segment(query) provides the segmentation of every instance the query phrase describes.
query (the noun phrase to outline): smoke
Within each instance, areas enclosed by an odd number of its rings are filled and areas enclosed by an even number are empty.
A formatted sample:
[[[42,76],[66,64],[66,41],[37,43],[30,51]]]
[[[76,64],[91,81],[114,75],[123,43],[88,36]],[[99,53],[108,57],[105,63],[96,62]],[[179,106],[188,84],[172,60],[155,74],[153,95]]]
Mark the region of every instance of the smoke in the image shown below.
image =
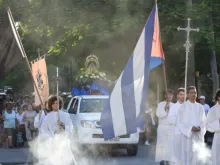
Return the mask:
[[[197,158],[200,159],[198,160],[207,165],[211,165],[212,164],[211,161],[211,150],[207,147],[205,143],[201,142],[195,142],[193,145],[193,151],[197,154]]]
[[[58,134],[53,137],[49,138],[42,138],[38,137],[34,141],[30,143],[30,151],[32,154],[34,158],[35,161],[36,159],[35,165],[91,165],[104,164],[106,161],[102,159],[106,157],[104,156],[109,156],[109,152],[108,148],[105,147],[101,148],[103,147],[98,148],[92,145],[85,147],[78,145],[77,140],[73,137],[68,137],[64,134]],[[111,165],[116,165],[117,163],[116,161],[112,160],[111,161]]]
[[[75,152],[78,151],[76,146],[66,135],[62,134],[58,134],[53,137],[47,139],[39,137],[30,144],[30,150],[34,157],[35,158],[36,158],[38,162],[37,161],[36,165],[77,165],[77,163],[75,157]]]

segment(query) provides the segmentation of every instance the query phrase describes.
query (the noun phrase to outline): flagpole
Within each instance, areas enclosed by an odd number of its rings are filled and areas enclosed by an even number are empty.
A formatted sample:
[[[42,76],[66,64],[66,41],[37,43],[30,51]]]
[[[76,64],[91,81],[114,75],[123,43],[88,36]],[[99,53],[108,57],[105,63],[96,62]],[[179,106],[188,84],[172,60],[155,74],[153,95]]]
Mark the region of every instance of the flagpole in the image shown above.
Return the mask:
[[[164,80],[165,90],[167,94],[167,80],[166,71],[165,62],[163,61],[162,65]],[[158,18],[159,16],[158,11],[157,0],[155,0],[157,15]],[[159,25],[159,17],[158,19],[158,27]],[[160,36],[160,40],[161,38],[161,34],[159,34]],[[160,30],[160,27],[159,28]]]
[[[165,90],[167,94],[167,81],[166,70],[165,63],[163,61],[162,67],[163,67],[164,80]]]
[[[10,8],[8,8],[8,13],[11,18],[11,26],[13,26],[14,30],[15,34],[16,32],[17,38],[17,39],[15,38],[17,42],[20,42],[18,43],[17,43],[20,48],[20,50],[22,54],[23,58],[25,58],[26,62],[28,66],[28,68],[30,72],[33,83],[35,88],[37,92],[37,94],[39,98],[42,105],[43,105],[42,98],[41,100],[40,94],[37,87],[35,80],[33,76],[30,64],[25,51],[23,46],[19,35],[17,30],[16,29],[14,21]]]

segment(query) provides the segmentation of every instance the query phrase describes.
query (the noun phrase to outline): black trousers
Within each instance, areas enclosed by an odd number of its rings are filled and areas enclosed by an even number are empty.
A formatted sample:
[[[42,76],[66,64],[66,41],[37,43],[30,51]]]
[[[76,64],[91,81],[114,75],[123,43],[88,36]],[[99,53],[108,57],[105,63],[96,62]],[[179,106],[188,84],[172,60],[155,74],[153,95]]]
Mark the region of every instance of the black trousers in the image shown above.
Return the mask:
[[[25,143],[27,141],[25,129],[25,126],[20,126],[19,131],[20,132],[22,133],[22,138]]]
[[[174,164],[167,161],[162,161],[161,160],[160,165],[172,165]]]
[[[15,129],[13,129],[12,134],[12,143],[13,147],[17,147],[17,136],[16,133],[17,135],[17,130]]]
[[[214,133],[212,133],[208,131],[207,130],[204,137],[205,143],[208,143],[208,138],[213,138],[214,137]]]

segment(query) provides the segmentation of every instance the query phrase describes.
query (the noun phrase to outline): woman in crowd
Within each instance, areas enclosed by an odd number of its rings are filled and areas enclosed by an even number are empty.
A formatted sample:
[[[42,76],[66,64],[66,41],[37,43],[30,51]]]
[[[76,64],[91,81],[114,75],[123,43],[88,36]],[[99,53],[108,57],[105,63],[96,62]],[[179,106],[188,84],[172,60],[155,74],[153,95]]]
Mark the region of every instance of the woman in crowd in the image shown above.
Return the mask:
[[[30,141],[34,139],[36,137],[37,133],[37,129],[35,128],[34,127],[34,119],[36,115],[37,117],[37,113],[33,110],[33,108],[32,104],[28,104],[27,107],[27,111],[24,114],[23,119],[25,122],[25,127],[26,137],[28,141]],[[25,106],[27,105],[25,105],[24,108],[26,108]]]
[[[7,146],[11,149],[13,145],[12,137],[16,138],[15,137],[16,127],[16,121],[17,123],[16,116],[16,112],[12,110],[12,105],[9,103],[7,103],[6,106],[6,110],[3,115],[4,117],[3,116],[4,122],[4,132],[6,140],[6,142]]]
[[[24,145],[27,140],[25,130],[25,121],[23,119],[24,113],[22,108],[17,108],[18,112],[16,115],[16,117],[18,121],[18,132],[21,133],[23,142],[22,143],[23,147]]]
[[[28,111],[28,107],[25,103],[24,105],[21,105],[21,109],[22,108],[24,113],[26,113]]]

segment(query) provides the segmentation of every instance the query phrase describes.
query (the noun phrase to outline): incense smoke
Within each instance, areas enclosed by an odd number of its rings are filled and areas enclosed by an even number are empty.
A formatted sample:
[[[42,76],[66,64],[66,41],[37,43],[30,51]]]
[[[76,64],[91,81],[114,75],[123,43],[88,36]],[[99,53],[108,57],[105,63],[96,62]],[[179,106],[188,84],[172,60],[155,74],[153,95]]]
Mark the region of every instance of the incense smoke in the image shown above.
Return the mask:
[[[211,150],[207,147],[205,143],[201,142],[195,142],[193,145],[193,151],[196,153],[199,160],[200,161],[205,164],[207,165],[211,165],[212,164],[211,161]]]
[[[31,144],[31,145],[30,149],[33,155],[38,161],[36,165],[77,165],[74,154],[71,149],[71,147],[73,144],[73,143],[67,136],[63,134],[58,134],[60,135],[55,135],[55,136],[51,138],[43,139],[39,137],[34,141]]]
[[[64,134],[60,134],[53,137],[45,139],[42,139],[38,137],[37,139],[30,143],[30,150],[33,156],[37,161],[35,165],[93,165],[102,164],[106,163],[106,159],[102,160],[103,156],[108,156],[108,154],[106,148],[102,148],[98,150],[97,148],[91,145],[88,145],[87,148],[81,148],[83,147],[77,144],[77,140],[73,137],[69,138]],[[117,163],[112,159],[107,161],[112,165],[116,165]]]

